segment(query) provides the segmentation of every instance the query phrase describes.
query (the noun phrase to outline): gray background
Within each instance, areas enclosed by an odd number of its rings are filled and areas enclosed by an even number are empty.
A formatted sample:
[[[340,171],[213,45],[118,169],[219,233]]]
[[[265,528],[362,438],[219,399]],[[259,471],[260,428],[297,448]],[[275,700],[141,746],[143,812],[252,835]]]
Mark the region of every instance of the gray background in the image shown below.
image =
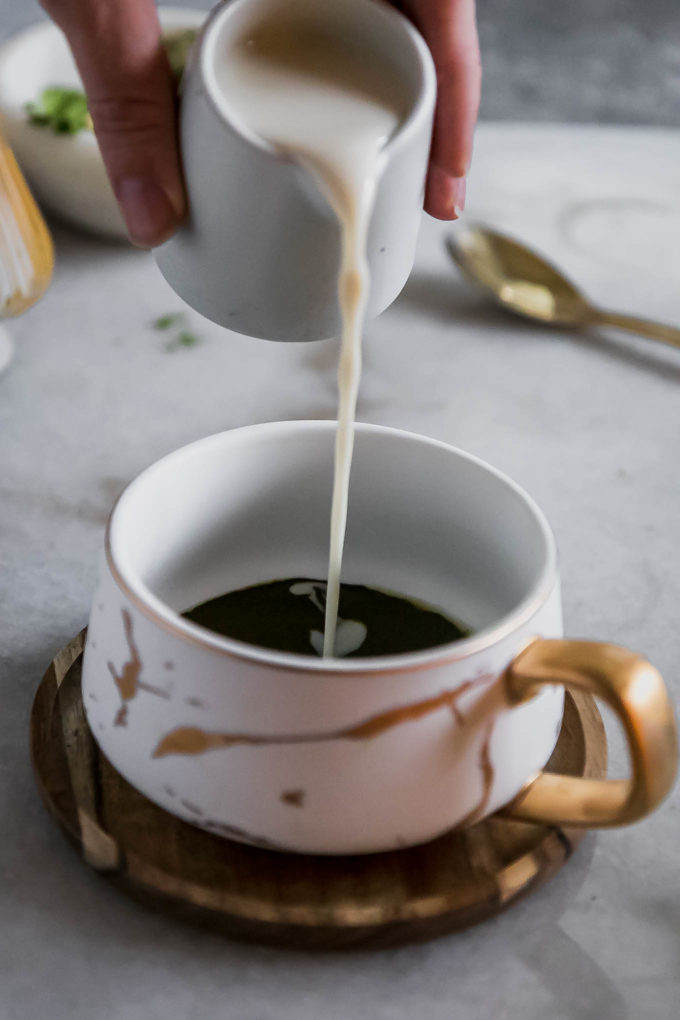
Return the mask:
[[[477,0],[484,69],[482,119],[635,123],[680,126],[680,4],[675,0]],[[0,0],[0,36],[30,23],[43,14],[36,0]],[[185,6],[207,8],[212,5],[204,0],[181,0]]]

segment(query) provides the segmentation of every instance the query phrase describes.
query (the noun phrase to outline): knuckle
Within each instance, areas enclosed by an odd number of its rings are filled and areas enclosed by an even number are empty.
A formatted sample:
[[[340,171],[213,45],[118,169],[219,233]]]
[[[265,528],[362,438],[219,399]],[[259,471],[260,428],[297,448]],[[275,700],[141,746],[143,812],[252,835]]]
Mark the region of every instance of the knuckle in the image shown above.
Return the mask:
[[[168,111],[163,104],[150,97],[141,94],[136,96],[120,95],[90,97],[89,106],[97,134],[104,137],[114,137],[122,135],[139,139],[152,139],[166,135],[168,130]]]

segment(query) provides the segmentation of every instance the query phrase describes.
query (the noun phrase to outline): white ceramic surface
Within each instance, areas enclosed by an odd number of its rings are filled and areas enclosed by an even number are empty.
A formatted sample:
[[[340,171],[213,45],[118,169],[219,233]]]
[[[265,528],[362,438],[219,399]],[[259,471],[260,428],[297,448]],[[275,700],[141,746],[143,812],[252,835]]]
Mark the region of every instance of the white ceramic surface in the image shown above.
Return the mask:
[[[540,511],[514,484],[478,460],[435,441],[375,426],[358,427],[343,578],[350,583],[368,583],[429,601],[472,626],[474,635],[462,642],[410,655],[331,661],[264,650],[215,635],[177,615],[207,599],[250,584],[290,576],[323,577],[326,567],[334,422],[290,422],[257,426],[209,437],[166,457],[136,479],[117,503],[109,526],[107,558],[92,610],[83,673],[84,702],[92,732],[111,761],[132,784],[169,811],[212,831],[280,848],[317,853],[360,853],[425,842],[472,815],[483,817],[511,799],[545,763],[554,746],[561,721],[563,690],[557,686],[510,710],[498,675],[534,635],[560,636],[561,618],[554,540]],[[430,709],[364,737],[342,735],[365,722],[436,698]],[[300,790],[300,807],[285,797]]]
[[[86,130],[74,135],[58,135],[50,130],[33,126],[27,118],[26,104],[35,101],[46,87],[61,86],[82,89],[82,83],[63,33],[53,23],[43,21],[7,40],[0,49],[0,125],[39,201],[51,212],[88,231],[123,240],[127,239],[127,233],[107,176],[94,134]],[[205,19],[205,12],[181,8],[160,8],[161,24],[167,28],[199,28]]]
[[[204,315],[234,331],[271,340],[316,340],[339,335],[340,323],[336,284],[340,257],[340,232],[336,216],[307,172],[250,134],[235,120],[217,85],[214,64],[229,40],[270,7],[272,0],[235,0],[218,8],[207,22],[199,50],[185,76],[181,109],[181,144],[190,208],[187,224],[155,252],[161,272],[180,296]],[[376,56],[394,68],[395,79],[410,98],[409,114],[386,147],[387,163],[378,185],[368,244],[371,287],[369,318],[384,310],[401,291],[412,267],[421,215],[436,88],[435,74],[430,53],[412,24],[391,7],[373,0],[325,0],[328,19],[340,36],[370,44]],[[317,0],[297,0],[317,8]]]

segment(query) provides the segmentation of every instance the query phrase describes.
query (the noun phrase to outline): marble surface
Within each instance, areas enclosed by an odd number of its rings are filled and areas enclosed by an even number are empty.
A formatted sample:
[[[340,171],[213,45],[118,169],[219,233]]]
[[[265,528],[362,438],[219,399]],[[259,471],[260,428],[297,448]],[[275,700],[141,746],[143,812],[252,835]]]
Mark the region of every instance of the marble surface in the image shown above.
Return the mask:
[[[528,0],[476,0],[484,73],[481,114],[484,119],[639,123],[680,126],[680,7],[675,0],[569,0],[565,3]],[[0,38],[44,16],[37,0],[0,0]],[[205,9],[212,7],[210,0],[174,0],[177,5]]]
[[[40,304],[11,325],[17,357],[0,379],[0,677],[0,812],[5,830],[0,846],[0,1020],[183,1020],[188,1016],[250,1020],[448,1019],[483,1020],[667,1020],[676,1015],[680,979],[680,823],[677,792],[654,817],[635,827],[590,837],[556,880],[505,915],[476,929],[415,948],[351,955],[314,956],[240,945],[177,924],[128,901],[86,868],[47,817],[34,786],[27,750],[27,726],[32,694],[51,656],[85,624],[106,517],[116,494],[142,467],[179,445],[214,431],[263,420],[335,416],[335,342],[288,346],[242,338],[186,313],[200,343],[168,350],[173,336],[151,329],[152,319],[181,307],[146,253],[118,248],[56,226],[57,270],[52,288]],[[680,352],[612,333],[590,338],[528,326],[487,306],[459,280],[442,247],[448,226],[426,221],[412,278],[396,304],[367,330],[359,418],[413,429],[461,445],[510,473],[540,501],[555,529],[561,551],[567,633],[624,642],[650,655],[678,696],[680,574],[678,446],[680,435]],[[677,194],[680,136],[659,130],[484,125],[478,134],[469,213],[537,244],[604,304],[680,322],[680,201]],[[622,775],[626,764],[620,739],[612,740],[612,769]]]

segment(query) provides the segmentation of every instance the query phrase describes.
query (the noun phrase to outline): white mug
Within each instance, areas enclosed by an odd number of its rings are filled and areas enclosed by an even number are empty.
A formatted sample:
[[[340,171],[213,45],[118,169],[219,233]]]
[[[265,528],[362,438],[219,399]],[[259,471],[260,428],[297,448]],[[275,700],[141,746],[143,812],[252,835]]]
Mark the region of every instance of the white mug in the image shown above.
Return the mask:
[[[104,568],[92,608],[84,659],[83,698],[92,733],[117,770],[150,799],[186,821],[231,838],[272,848],[319,854],[366,853],[422,843],[455,826],[468,825],[511,802],[515,817],[591,827],[627,823],[652,810],[672,787],[678,755],[673,713],[660,675],[637,655],[614,646],[563,640],[555,542],[543,514],[519,486],[486,464],[441,442],[378,426],[357,425],[343,580],[392,590],[434,604],[471,627],[473,635],[451,644],[411,654],[330,660],[267,650],[214,634],[179,615],[211,597],[252,584],[294,576],[323,577],[326,570],[335,422],[308,421],[265,424],[218,434],[178,450],[147,469],[124,491],[109,520]],[[574,684],[606,698],[621,718],[631,751],[632,779],[599,781],[542,774],[561,727],[564,684]]]
[[[306,170],[237,123],[219,87],[215,70],[230,42],[275,5],[289,7],[292,0],[234,0],[216,7],[206,24],[184,76],[180,115],[181,150],[189,203],[189,219],[173,238],[154,251],[157,262],[168,283],[188,303],[210,319],[237,332],[272,340],[295,341],[325,339],[339,334],[340,322],[337,293],[340,258],[340,230],[336,216]],[[430,52],[411,22],[381,0],[294,0],[296,6],[317,11],[324,6],[324,22],[351,46],[354,39],[394,69],[395,80],[410,99],[409,113],[387,144],[385,169],[379,182],[369,234],[367,255],[372,279],[368,316],[376,316],[396,298],[411,271],[422,208],[437,80]]]

